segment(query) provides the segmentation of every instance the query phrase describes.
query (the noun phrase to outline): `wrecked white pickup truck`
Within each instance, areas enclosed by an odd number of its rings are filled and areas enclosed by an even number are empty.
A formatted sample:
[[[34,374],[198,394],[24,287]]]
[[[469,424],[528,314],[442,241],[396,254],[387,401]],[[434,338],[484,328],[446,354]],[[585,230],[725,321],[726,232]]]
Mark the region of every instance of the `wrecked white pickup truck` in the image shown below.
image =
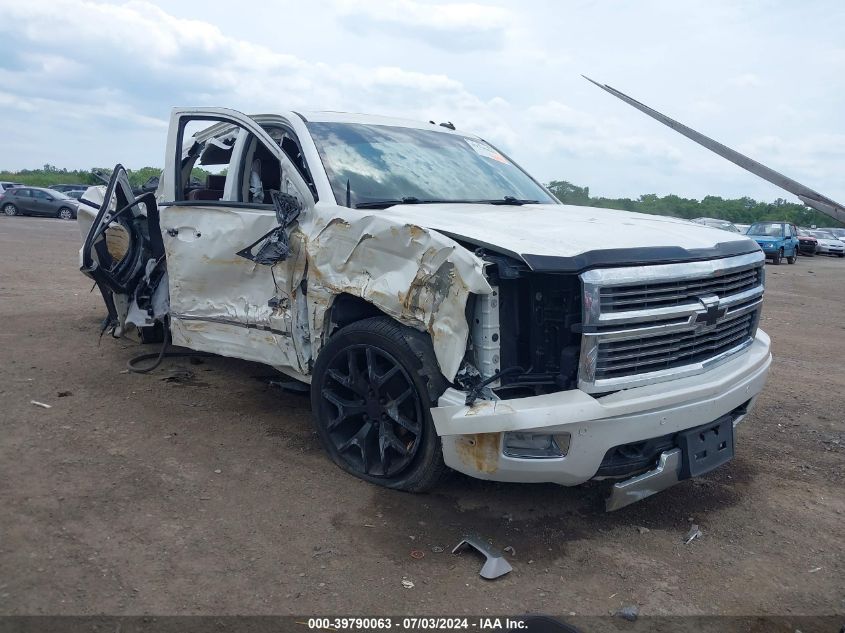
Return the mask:
[[[80,206],[81,270],[97,282],[109,312],[105,326],[115,337],[138,329],[143,340],[160,339],[187,348],[264,363],[310,385],[317,432],[331,459],[350,473],[373,483],[410,491],[430,490],[450,468],[483,479],[575,485],[593,479],[614,479],[607,507],[612,510],[723,464],[734,455],[734,431],[764,385],[771,360],[768,336],[758,329],[764,282],[764,255],[751,239],[676,219],[564,205],[502,153],[480,138],[442,125],[338,113],[247,115],[219,108],[173,110],[164,168],[157,191],[134,198],[125,171],[118,165],[105,192],[89,189]],[[201,188],[190,180],[194,166],[213,171]]]

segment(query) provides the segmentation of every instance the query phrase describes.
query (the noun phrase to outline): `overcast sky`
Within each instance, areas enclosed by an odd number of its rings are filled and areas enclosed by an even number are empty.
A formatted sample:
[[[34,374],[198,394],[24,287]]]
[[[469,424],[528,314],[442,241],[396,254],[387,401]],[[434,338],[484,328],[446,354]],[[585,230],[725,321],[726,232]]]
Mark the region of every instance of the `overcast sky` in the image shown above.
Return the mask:
[[[69,168],[162,165],[168,113],[172,106],[225,106],[248,112],[294,109],[330,109],[450,121],[491,141],[543,181],[562,179],[590,188],[592,195],[635,197],[644,193],[737,197],[747,195],[761,199],[793,198],[683,138],[580,78],[582,73],[610,85],[839,201],[845,201],[845,5],[842,1],[626,0],[429,2],[422,0],[293,0],[218,2],[211,0],[104,2],[93,0],[0,0],[0,169],[36,168],[46,163]]]

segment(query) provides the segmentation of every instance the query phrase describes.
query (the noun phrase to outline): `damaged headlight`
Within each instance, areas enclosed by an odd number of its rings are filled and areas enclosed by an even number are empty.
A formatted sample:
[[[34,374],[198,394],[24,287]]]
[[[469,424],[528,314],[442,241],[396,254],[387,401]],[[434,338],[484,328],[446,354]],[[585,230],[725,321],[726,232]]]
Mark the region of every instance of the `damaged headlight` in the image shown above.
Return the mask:
[[[570,433],[562,433],[553,435],[547,434],[537,434],[522,432],[508,432],[504,433],[503,452],[505,456],[520,458],[557,458],[565,456],[570,448]]]

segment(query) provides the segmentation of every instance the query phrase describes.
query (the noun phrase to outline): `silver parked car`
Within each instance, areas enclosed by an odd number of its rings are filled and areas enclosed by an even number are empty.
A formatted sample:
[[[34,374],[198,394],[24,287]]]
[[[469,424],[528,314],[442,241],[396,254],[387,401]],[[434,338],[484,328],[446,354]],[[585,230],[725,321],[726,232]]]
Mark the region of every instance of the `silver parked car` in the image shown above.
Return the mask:
[[[72,220],[76,218],[78,205],[78,201],[69,197],[63,193],[51,189],[36,187],[16,187],[0,193],[0,208],[6,216],[26,215],[56,217],[67,220]]]
[[[729,221],[717,218],[700,217],[690,220],[695,223],[736,233],[744,233],[738,227]]]

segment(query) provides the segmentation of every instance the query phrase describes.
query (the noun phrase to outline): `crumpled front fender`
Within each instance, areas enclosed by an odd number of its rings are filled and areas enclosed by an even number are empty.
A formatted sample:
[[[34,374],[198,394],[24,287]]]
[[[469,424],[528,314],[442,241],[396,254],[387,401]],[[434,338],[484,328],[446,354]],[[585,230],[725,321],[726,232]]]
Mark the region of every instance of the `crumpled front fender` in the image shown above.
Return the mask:
[[[398,223],[387,218],[349,210],[348,217],[335,217],[323,225],[316,221],[301,223],[301,228],[306,234],[309,325],[312,333],[311,355],[316,357],[326,332],[325,315],[334,298],[343,293],[362,298],[402,323],[430,334],[435,354],[443,374],[450,381],[454,379],[466,349],[468,330],[465,308],[469,294],[487,294],[493,291],[483,274],[483,261],[446,235],[407,223]]]

